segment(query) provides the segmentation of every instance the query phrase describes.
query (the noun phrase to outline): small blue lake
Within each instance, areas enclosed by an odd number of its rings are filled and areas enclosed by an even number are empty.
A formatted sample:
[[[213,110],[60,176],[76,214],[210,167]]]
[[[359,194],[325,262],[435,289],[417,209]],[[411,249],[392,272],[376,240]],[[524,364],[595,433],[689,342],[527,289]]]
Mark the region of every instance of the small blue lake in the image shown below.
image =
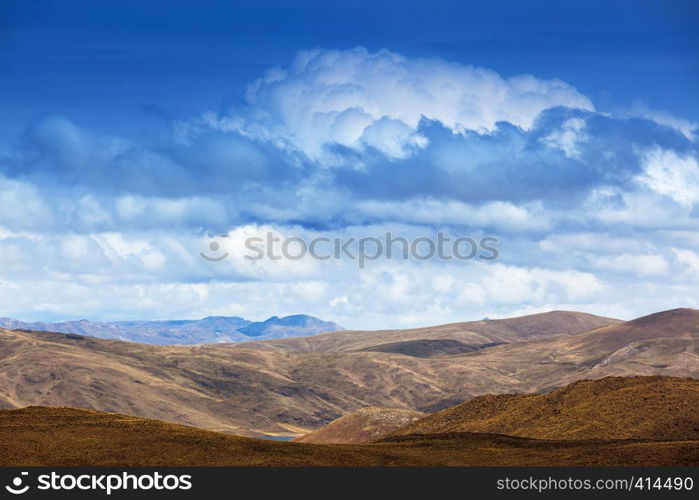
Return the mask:
[[[258,436],[258,438],[267,440],[282,441],[289,441],[293,440],[296,436],[280,436],[264,435],[260,435],[262,436]]]

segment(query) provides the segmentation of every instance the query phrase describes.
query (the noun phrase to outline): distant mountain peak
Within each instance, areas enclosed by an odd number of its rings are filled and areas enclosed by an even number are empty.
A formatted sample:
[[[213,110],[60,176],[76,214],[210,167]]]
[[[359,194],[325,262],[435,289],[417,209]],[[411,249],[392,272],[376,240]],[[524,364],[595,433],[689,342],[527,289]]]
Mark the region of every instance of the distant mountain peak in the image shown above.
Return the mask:
[[[8,318],[0,318],[0,327],[12,330],[49,331],[60,333],[85,335],[100,338],[108,338],[136,342],[165,345],[170,344],[179,345],[214,343],[228,343],[241,341],[295,337],[304,337],[327,331],[343,330],[344,328],[332,322],[322,320],[308,315],[299,314],[284,317],[272,316],[263,322],[253,322],[238,316],[208,316],[198,320],[163,320],[94,322],[86,319],[53,323],[39,322],[24,322]]]
[[[255,338],[272,336],[272,338],[297,337],[309,336],[324,332],[344,330],[342,326],[330,321],[325,321],[312,316],[301,314],[296,314],[283,317],[273,316],[264,321],[253,323],[238,330],[242,333]]]

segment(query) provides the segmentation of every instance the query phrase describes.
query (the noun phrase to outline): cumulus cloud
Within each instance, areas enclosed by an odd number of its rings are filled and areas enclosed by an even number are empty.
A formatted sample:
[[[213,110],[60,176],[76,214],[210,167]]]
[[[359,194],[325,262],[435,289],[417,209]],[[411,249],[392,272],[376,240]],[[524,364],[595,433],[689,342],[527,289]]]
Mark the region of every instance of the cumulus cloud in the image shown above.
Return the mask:
[[[693,156],[681,156],[671,150],[664,150],[657,147],[643,154],[643,173],[637,177],[637,181],[659,194],[667,196],[682,205],[692,206],[699,201],[699,160]]]
[[[558,80],[542,80],[528,74],[504,78],[492,70],[453,63],[438,59],[410,59],[386,50],[372,53],[360,47],[351,50],[328,50],[318,49],[300,52],[288,68],[275,68],[249,86],[246,95],[250,107],[245,117],[235,114],[223,123],[257,134],[279,138],[292,144],[313,158],[321,157],[326,144],[337,144],[355,149],[370,146],[393,157],[403,157],[408,149],[424,146],[426,140],[416,129],[423,118],[438,121],[454,132],[472,131],[491,132],[501,120],[526,129],[531,127],[538,114],[545,109],[560,106],[592,110],[592,102],[570,85]]]

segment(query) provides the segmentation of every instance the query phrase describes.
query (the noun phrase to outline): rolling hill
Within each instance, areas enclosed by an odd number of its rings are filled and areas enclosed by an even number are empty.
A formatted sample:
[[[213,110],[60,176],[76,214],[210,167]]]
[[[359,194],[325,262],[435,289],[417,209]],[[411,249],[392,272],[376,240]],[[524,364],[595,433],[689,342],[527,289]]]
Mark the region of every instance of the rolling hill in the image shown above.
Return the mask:
[[[480,403],[465,412],[463,406],[455,408],[456,414],[447,412],[427,417],[406,427],[407,433],[397,433],[377,442],[361,444],[313,444],[298,442],[287,443],[246,438],[148,419],[84,409],[36,407],[0,411],[0,466],[349,466],[369,466],[504,465],[508,466],[613,465],[699,465],[699,442],[696,428],[691,425],[674,426],[672,437],[662,428],[668,425],[667,413],[693,417],[696,425],[697,414],[690,415],[684,406],[694,404],[697,380],[656,378],[606,379],[596,382],[579,382],[557,391],[555,404],[550,400],[540,404],[540,416],[516,422],[522,411],[531,412],[533,407],[528,398],[542,398],[538,395],[513,396],[519,401],[514,406]],[[536,434],[544,431],[555,409],[560,413],[554,421],[557,430],[575,430],[586,413],[579,408],[615,402],[605,412],[610,418],[598,420],[599,435],[592,439],[536,439],[481,432],[455,432],[453,424],[483,420],[485,413],[525,434]],[[622,425],[639,425],[641,436],[654,435],[657,439],[619,439],[602,437],[623,434]],[[662,411],[647,413],[640,401],[669,391],[670,397],[656,407]],[[370,409],[368,421],[375,422],[387,416],[387,410]],[[412,420],[416,415],[400,412],[391,414],[391,424],[401,419]],[[340,424],[333,427],[364,435],[359,426]],[[365,416],[348,420],[354,423],[366,421]],[[627,402],[637,402],[632,409],[623,407]],[[681,399],[687,394],[691,395],[689,402]],[[625,388],[632,391],[621,396]]]
[[[530,394],[522,395],[508,394],[480,396],[468,402],[423,418],[394,431],[391,435],[433,434],[467,432],[494,433],[539,439],[610,440],[635,439],[662,440],[689,439],[699,441],[699,379],[664,377],[607,377],[602,379],[579,381],[547,394]]]
[[[265,434],[297,436],[319,428],[340,417],[365,407],[399,408],[432,413],[486,394],[545,392],[577,380],[615,375],[661,375],[699,377],[699,311],[680,309],[625,323],[580,313],[556,312],[503,320],[481,321],[402,331],[368,332],[341,331],[312,337],[196,346],[161,346],[92,338],[80,335],[25,331],[0,331],[0,407],[67,406],[116,412],[250,436]],[[423,340],[438,341],[451,340],[480,348],[454,353],[420,345]],[[419,350],[396,348],[391,343],[418,341]]]
[[[467,345],[480,346],[484,344],[521,342],[563,335],[571,335],[588,331],[605,326],[620,324],[620,320],[602,317],[584,313],[565,311],[553,311],[515,318],[455,323],[423,328],[396,330],[362,331],[345,330],[341,335],[329,334],[322,334],[309,338],[286,339],[255,344],[256,348],[264,349],[314,353],[327,352],[344,352],[365,350],[392,343],[413,341],[436,340],[453,340]]]
[[[333,421],[326,426],[313,432],[294,439],[295,442],[314,443],[340,443],[344,444],[363,443],[374,441],[425,416],[424,413],[410,410],[391,408],[378,408],[368,407],[341,417]]]

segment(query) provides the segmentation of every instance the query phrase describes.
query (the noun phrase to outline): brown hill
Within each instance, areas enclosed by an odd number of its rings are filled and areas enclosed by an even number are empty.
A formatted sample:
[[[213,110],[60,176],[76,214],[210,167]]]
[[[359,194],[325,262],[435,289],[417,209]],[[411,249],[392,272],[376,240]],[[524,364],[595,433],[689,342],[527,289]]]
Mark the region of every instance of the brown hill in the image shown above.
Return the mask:
[[[423,339],[398,342],[393,342],[367,348],[362,351],[367,351],[391,353],[423,358],[469,353],[503,344],[495,342],[484,344],[468,344],[456,340],[448,339],[437,340],[429,339]]]
[[[312,447],[246,438],[153,420],[112,413],[70,408],[29,407],[25,409],[0,411],[0,465],[5,466],[115,466],[166,465],[170,466],[205,465],[337,465],[359,462],[372,463],[371,457],[364,458],[349,450]]]
[[[425,416],[424,413],[410,410],[391,408],[378,408],[368,407],[339,418],[320,429],[295,439],[294,442],[317,443],[364,443],[374,441]]]
[[[317,335],[312,337],[274,340],[253,343],[255,348],[314,353],[358,351],[395,342],[434,340],[453,340],[468,345],[476,346],[493,343],[513,343],[564,335],[573,335],[605,326],[620,324],[620,320],[597,316],[585,313],[566,311],[554,311],[513,318],[456,323],[420,328],[395,330],[361,331],[348,330]]]
[[[0,466],[282,466],[370,466],[503,465],[507,466],[578,465],[699,465],[699,441],[648,442],[644,441],[547,441],[488,434],[445,434],[434,436],[398,436],[390,442],[359,445],[328,445],[266,441],[240,437],[123,415],[67,408],[30,407],[25,409],[0,411]]]
[[[588,356],[598,355],[603,358],[610,352],[615,352],[633,343],[666,338],[693,340],[699,339],[699,310],[685,308],[671,310],[653,314],[630,321],[601,328],[576,337],[565,342],[569,351],[582,351]]]
[[[510,394],[481,396],[461,405],[426,417],[395,431],[393,435],[430,434],[465,432],[494,433],[541,439],[634,439],[667,440],[686,439],[699,440],[699,380],[668,377],[608,377],[598,380],[587,380],[576,382],[551,393],[518,395]]]
[[[583,378],[599,378],[610,375],[648,375],[699,376],[699,336],[692,333],[693,317],[672,321],[673,329],[632,325],[622,335],[613,333],[625,323],[578,313],[556,312],[528,317],[458,324],[414,330],[381,332],[337,332],[312,338],[196,346],[158,346],[51,333],[0,330],[0,408],[18,408],[32,405],[81,407],[122,413],[250,436],[263,434],[300,435],[323,426],[337,418],[367,406],[397,408],[434,412],[485,394],[535,392],[558,387]],[[389,352],[365,350],[399,341],[418,341],[422,340],[456,340],[468,345],[505,341],[509,343],[458,354],[449,352],[421,351]],[[595,329],[589,332],[574,333],[592,325]],[[607,336],[621,340],[601,341]],[[600,347],[593,341],[600,334]]]

